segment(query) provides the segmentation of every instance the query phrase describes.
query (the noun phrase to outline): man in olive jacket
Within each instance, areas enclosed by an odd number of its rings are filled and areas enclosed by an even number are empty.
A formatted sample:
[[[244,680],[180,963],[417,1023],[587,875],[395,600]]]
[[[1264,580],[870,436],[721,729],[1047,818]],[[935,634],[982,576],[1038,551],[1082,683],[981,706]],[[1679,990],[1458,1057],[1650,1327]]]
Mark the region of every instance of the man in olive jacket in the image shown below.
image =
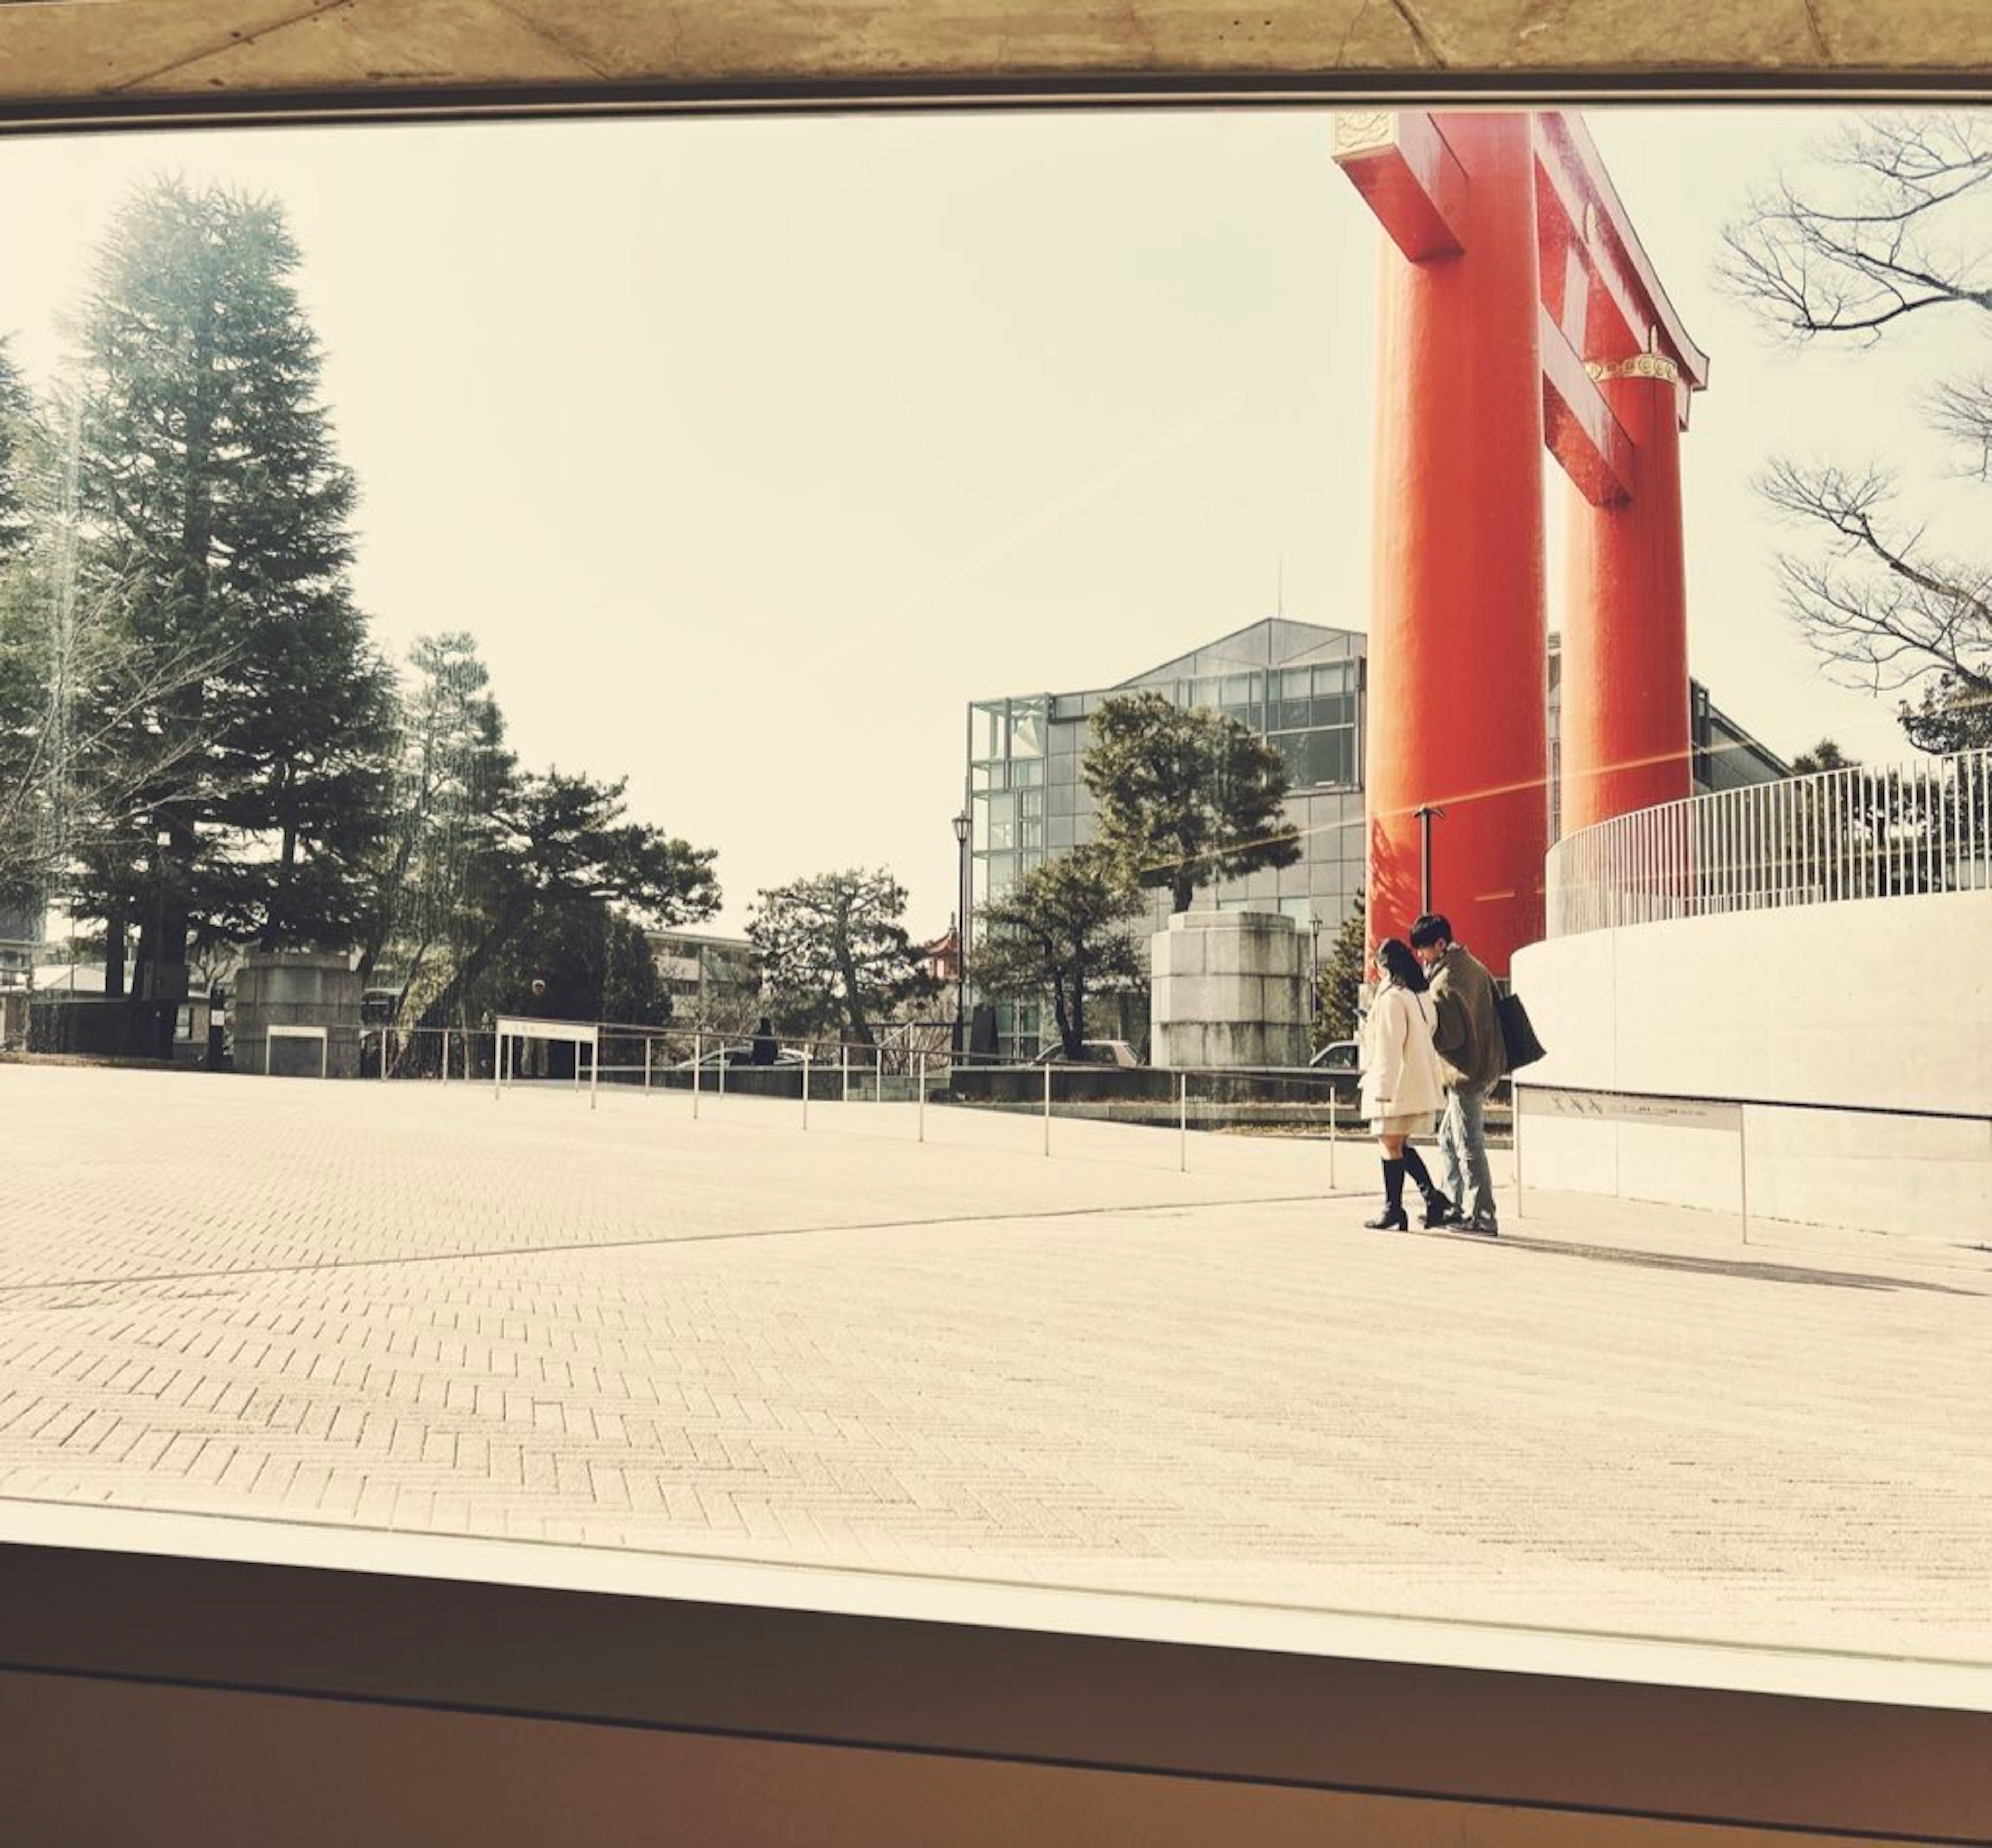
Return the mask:
[[[1446,1087],[1447,1105],[1438,1138],[1448,1196],[1458,1204],[1460,1229],[1491,1236],[1498,1233],[1494,1192],[1485,1146],[1484,1110],[1486,1093],[1508,1069],[1496,1008],[1495,982],[1487,969],[1453,939],[1451,922],[1441,914],[1427,914],[1417,919],[1410,933],[1410,946],[1427,973],[1438,1018],[1434,1039]]]

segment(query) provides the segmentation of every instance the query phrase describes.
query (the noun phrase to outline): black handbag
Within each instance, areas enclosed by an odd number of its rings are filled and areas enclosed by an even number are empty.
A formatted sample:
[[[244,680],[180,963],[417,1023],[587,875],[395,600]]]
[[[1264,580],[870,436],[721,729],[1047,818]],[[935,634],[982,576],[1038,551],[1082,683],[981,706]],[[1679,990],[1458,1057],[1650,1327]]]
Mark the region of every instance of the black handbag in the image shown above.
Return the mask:
[[[1496,1006],[1509,1069],[1515,1071],[1543,1059],[1547,1053],[1537,1037],[1520,996],[1510,993],[1496,994]]]

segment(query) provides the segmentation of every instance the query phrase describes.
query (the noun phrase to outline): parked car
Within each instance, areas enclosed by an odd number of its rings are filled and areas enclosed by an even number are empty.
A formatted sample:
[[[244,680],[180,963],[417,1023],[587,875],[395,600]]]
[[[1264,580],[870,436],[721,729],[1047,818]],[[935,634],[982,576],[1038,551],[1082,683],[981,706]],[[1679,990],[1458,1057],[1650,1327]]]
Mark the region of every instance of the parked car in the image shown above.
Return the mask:
[[[1035,1065],[1075,1062],[1110,1065],[1123,1068],[1138,1068],[1141,1062],[1128,1042],[1118,1040],[1089,1040],[1081,1042],[1080,1058],[1076,1061],[1066,1052],[1062,1043],[1057,1043],[1039,1054],[1032,1062]]]
[[[1328,1043],[1315,1053],[1309,1062],[1311,1069],[1324,1071],[1355,1072],[1360,1069],[1359,1043],[1353,1040],[1340,1040]]]
[[[677,1062],[674,1069],[691,1072],[695,1065],[701,1072],[715,1071],[722,1065],[730,1069],[751,1068],[754,1064],[752,1045],[743,1043],[708,1049],[698,1059],[687,1058]],[[800,1066],[803,1062],[803,1054],[790,1048],[779,1048],[772,1063],[776,1066]]]

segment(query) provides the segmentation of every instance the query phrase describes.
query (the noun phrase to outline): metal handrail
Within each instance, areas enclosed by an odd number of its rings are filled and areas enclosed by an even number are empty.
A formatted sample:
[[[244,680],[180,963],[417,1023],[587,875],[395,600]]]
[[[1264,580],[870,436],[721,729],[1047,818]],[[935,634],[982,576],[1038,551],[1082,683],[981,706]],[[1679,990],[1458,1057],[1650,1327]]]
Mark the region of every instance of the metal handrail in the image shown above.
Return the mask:
[[[1523,1074],[1517,1076],[1519,1090],[1605,1097],[1625,1097],[1644,1101],[1882,1117],[1929,1120],[1992,1123],[1992,1111],[1937,1109],[1874,1103],[1826,1102],[1798,1099],[1734,1096],[1714,1093],[1650,1091],[1621,1086],[1591,1086],[1559,1083],[1538,1083]]]
[[[1553,847],[1545,861],[1547,931],[1550,938],[1663,919],[1932,892],[1992,889],[1992,750],[1980,749],[1895,766],[1856,766],[1698,796],[1622,815],[1567,836]]]

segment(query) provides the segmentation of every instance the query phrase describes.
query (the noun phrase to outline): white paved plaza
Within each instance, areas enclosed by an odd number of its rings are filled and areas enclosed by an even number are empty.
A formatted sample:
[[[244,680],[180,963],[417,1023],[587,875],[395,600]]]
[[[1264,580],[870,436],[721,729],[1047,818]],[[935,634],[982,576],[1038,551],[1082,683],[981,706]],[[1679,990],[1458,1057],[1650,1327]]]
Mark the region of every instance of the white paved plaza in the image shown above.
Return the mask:
[[[814,1104],[706,1098],[605,1091],[598,1111],[565,1090],[215,1077],[0,1065],[0,1496],[214,1512],[1680,1637],[1992,1660],[1992,1259],[1956,1227],[1916,1243],[1755,1226],[1746,1250],[1731,1219],[1535,1195],[1499,1242],[1368,1233],[1374,1156],[1345,1143],[1334,1195],[1322,1142],[1193,1135],[1184,1175],[1173,1131],[1057,1121],[1047,1160],[1035,1120],[929,1107],[922,1144],[909,1104]]]

